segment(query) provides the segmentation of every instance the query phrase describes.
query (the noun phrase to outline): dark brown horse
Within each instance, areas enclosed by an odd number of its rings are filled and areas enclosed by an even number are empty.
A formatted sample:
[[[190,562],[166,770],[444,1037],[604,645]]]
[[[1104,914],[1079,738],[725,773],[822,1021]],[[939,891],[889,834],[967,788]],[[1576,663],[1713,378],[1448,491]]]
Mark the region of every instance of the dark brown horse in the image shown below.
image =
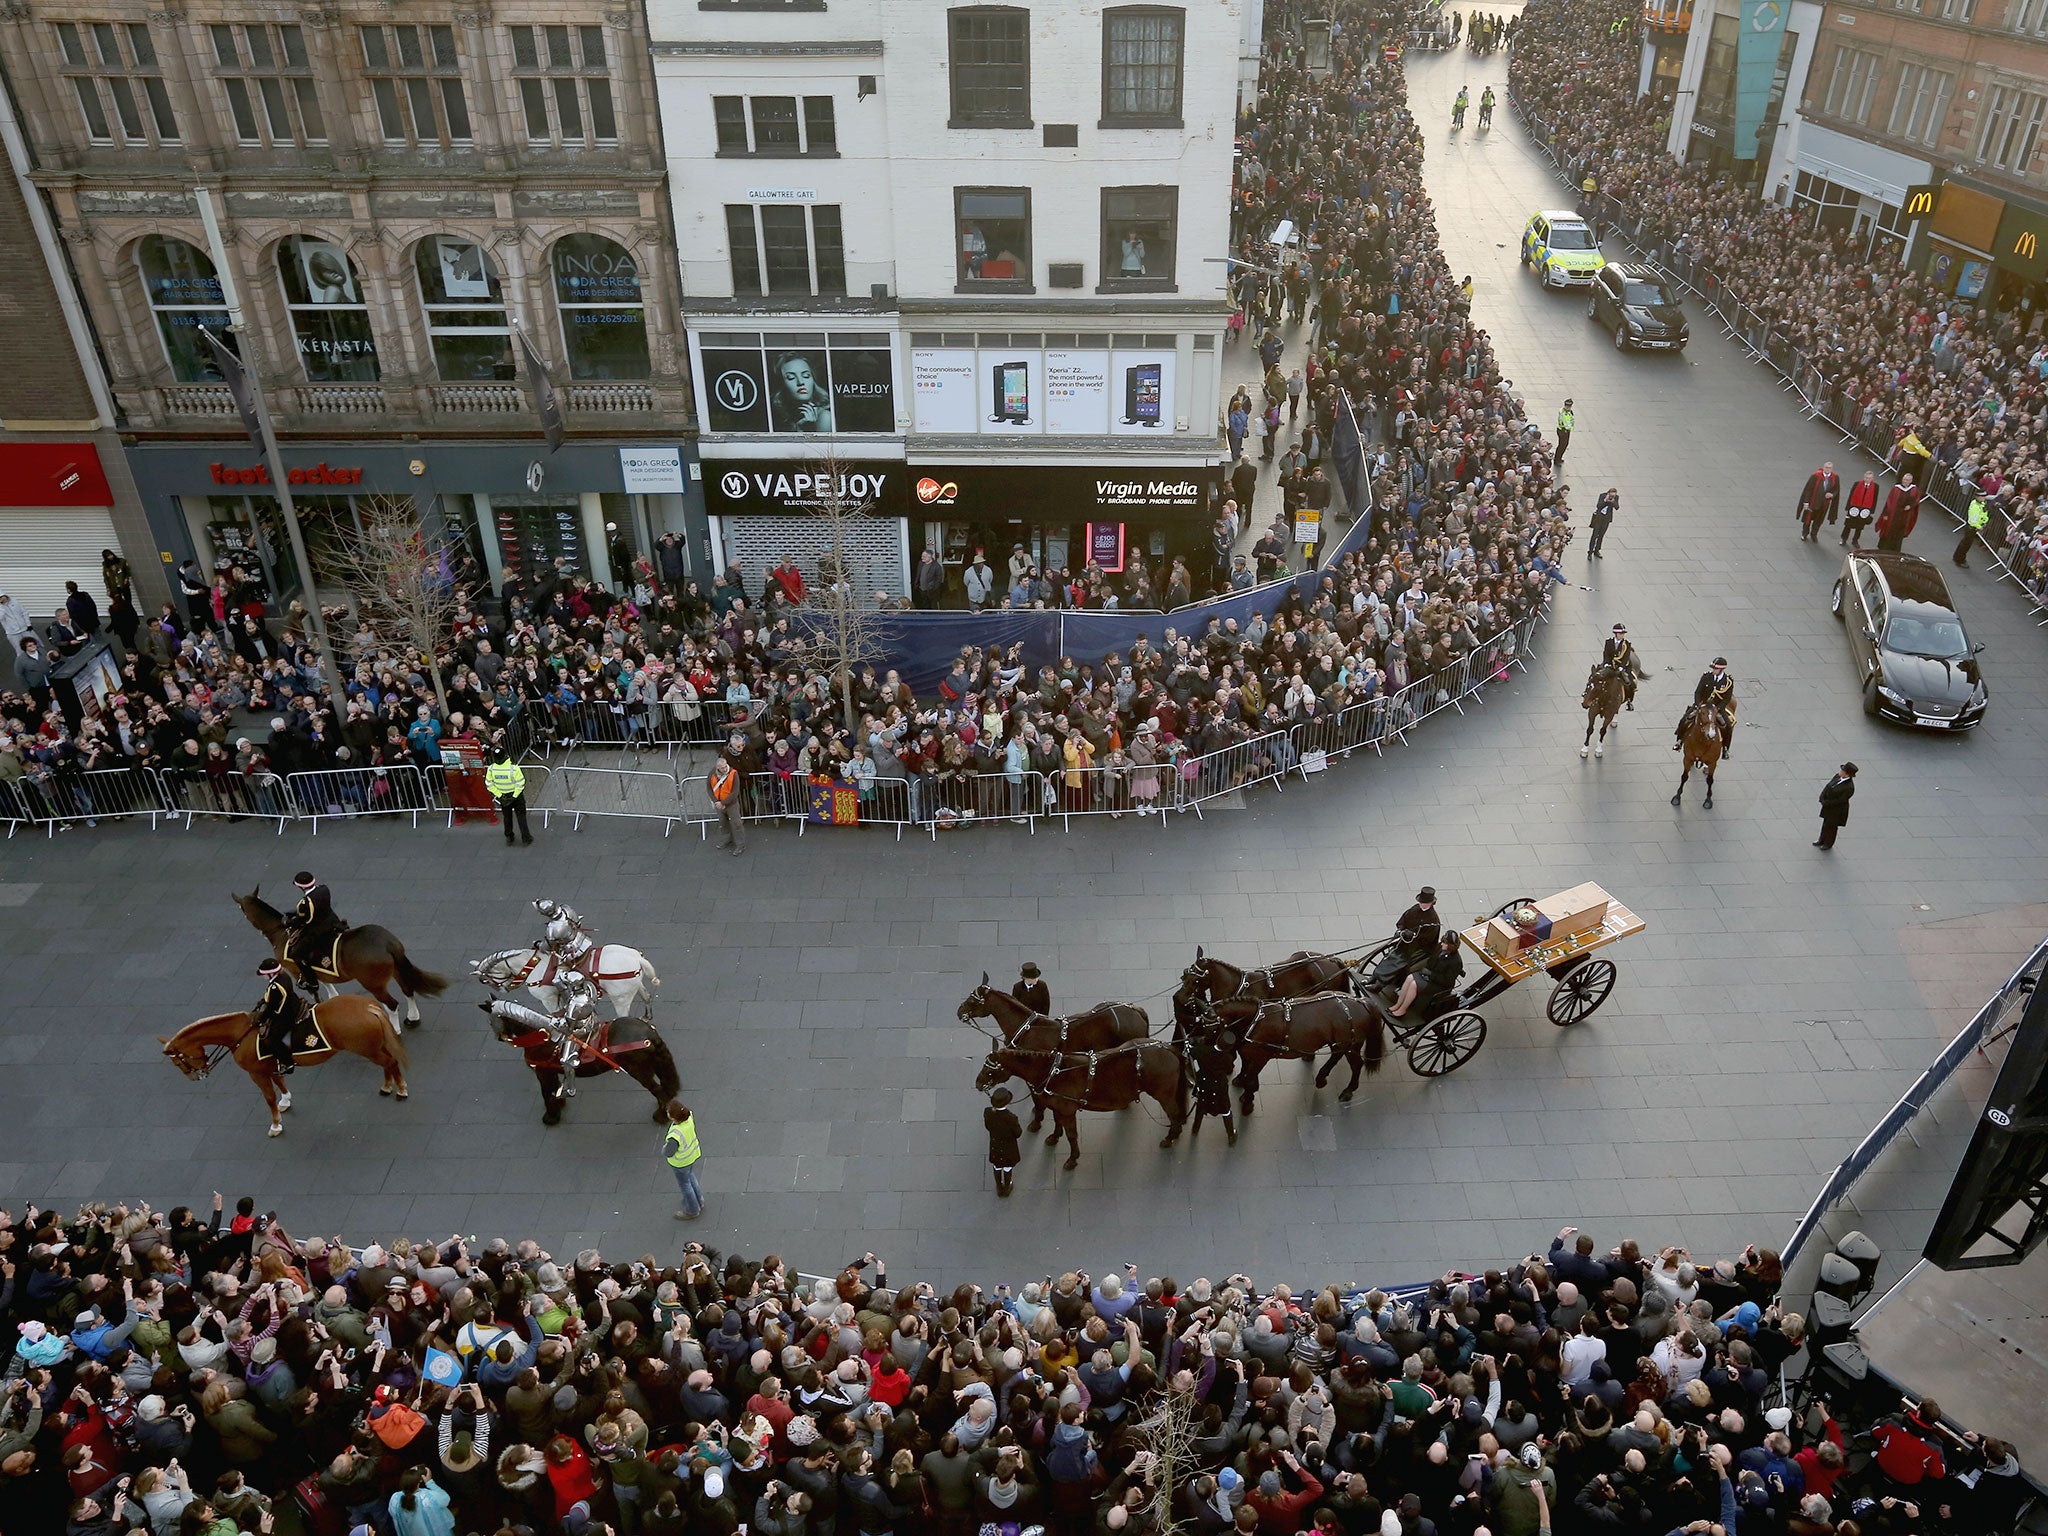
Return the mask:
[[[1681,781],[1670,802],[1674,806],[1680,806],[1684,789],[1693,768],[1697,765],[1703,769],[1706,787],[1703,809],[1712,809],[1715,769],[1721,758],[1726,742],[1717,711],[1711,705],[1692,709],[1692,719],[1683,738],[1683,767]]]
[[[330,969],[317,968],[313,978],[301,977],[299,965],[286,954],[288,934],[284,915],[259,898],[258,889],[234,898],[246,919],[271,943],[274,953],[294,976],[338,987],[350,980],[359,983],[390,1011],[397,1012],[398,1000],[389,991],[394,978],[405,999],[405,1022],[415,1024],[421,1021],[416,995],[439,996],[448,984],[445,978],[421,970],[408,959],[405,947],[389,930],[371,924],[346,930],[336,946]]]
[[[972,1024],[983,1019],[991,1020],[1007,1045],[1036,1050],[1099,1050],[1128,1041],[1148,1039],[1151,1029],[1149,1018],[1143,1009],[1127,1003],[1106,1002],[1082,1013],[1059,1017],[1039,1014],[1011,995],[994,989],[985,971],[979,986],[965,998],[955,1014],[962,1023]],[[1034,1113],[1028,1129],[1034,1133],[1042,1127],[1046,1106],[1034,1091]]]
[[[1064,1166],[1073,1169],[1080,1160],[1076,1118],[1081,1111],[1119,1112],[1148,1097],[1160,1104],[1171,1124],[1161,1148],[1171,1147],[1179,1138],[1187,1115],[1187,1086],[1181,1054],[1166,1044],[1134,1041],[1099,1051],[1048,1051],[1000,1047],[991,1050],[976,1081],[977,1091],[986,1092],[1012,1076],[1022,1080],[1049,1105],[1056,1128],[1045,1144],[1052,1147],[1064,1134],[1071,1152]]]
[[[1580,756],[1586,758],[1590,749],[1595,757],[1604,757],[1604,743],[1627,699],[1627,685],[1619,669],[1609,663],[1598,663],[1590,672],[1580,704],[1589,718]],[[1599,743],[1594,745],[1593,736],[1596,723],[1599,728]]]
[[[239,1012],[205,1018],[187,1026],[170,1038],[158,1037],[167,1058],[190,1080],[200,1081],[225,1060],[232,1059],[260,1089],[270,1112],[270,1137],[283,1134],[281,1113],[291,1107],[291,1095],[273,1061],[260,1053],[260,1034],[252,1014]],[[314,1011],[315,1020],[330,1048],[296,1052],[296,1066],[318,1066],[344,1053],[360,1056],[378,1066],[384,1075],[379,1095],[407,1099],[406,1055],[399,1032],[386,1008],[371,998],[350,995],[319,1002]]]
[[[1388,1024],[1384,1007],[1377,998],[1327,993],[1259,1002],[1244,998],[1227,999],[1214,1011],[1238,1042],[1240,1109],[1245,1116],[1252,1114],[1262,1066],[1274,1059],[1312,1060],[1326,1048],[1331,1054],[1314,1079],[1316,1088],[1325,1087],[1339,1059],[1349,1063],[1352,1076],[1339,1098],[1348,1103],[1355,1095],[1362,1072],[1377,1074],[1385,1055]]]
[[[1304,997],[1326,992],[1351,992],[1353,975],[1348,964],[1336,956],[1299,950],[1279,964],[1257,970],[1244,970],[1208,956],[1198,945],[1196,960],[1184,970],[1173,1000],[1177,1039],[1193,1026],[1198,1001],[1214,1004],[1237,997],[1259,1002],[1286,997]]]
[[[580,1047],[574,1078],[593,1078],[620,1071],[656,1099],[651,1119],[664,1123],[668,1107],[679,1095],[680,1079],[670,1048],[652,1023],[634,1016],[599,1022],[593,1041]],[[515,1004],[480,1003],[498,1040],[519,1048],[539,1087],[544,1107],[543,1124],[551,1126],[559,1123],[568,1098],[575,1092],[565,1078],[558,1039],[546,1030],[518,1017],[525,1014],[538,1021],[547,1018]]]

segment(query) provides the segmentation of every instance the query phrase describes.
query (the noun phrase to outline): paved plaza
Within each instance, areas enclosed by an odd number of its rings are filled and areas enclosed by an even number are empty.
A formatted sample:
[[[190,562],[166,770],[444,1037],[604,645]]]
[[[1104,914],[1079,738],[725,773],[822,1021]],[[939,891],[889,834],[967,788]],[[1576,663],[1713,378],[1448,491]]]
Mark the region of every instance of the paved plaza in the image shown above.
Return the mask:
[[[738,862],[688,833],[593,821],[508,852],[491,829],[377,826],[108,828],[0,844],[0,1203],[145,1196],[160,1205],[250,1192],[294,1227],[367,1236],[533,1233],[554,1249],[668,1250],[675,1194],[643,1096],[620,1080],[586,1082],[560,1128],[542,1129],[531,1076],[489,1033],[462,978],[410,1034],[412,1101],[381,1102],[362,1062],[300,1073],[286,1137],[267,1142],[259,1097],[233,1069],[191,1085],[160,1059],[156,1039],[197,1016],[252,1004],[261,945],[228,899],[258,882],[278,901],[301,866],[331,882],[342,915],[394,929],[427,968],[466,979],[468,959],[537,934],[530,898],[547,893],[588,914],[600,936],[646,948],[665,981],[658,1010],[703,1130],[706,1241],[826,1270],[867,1248],[921,1274],[1020,1279],[1061,1264],[1401,1281],[1528,1253],[1565,1223],[1713,1252],[1785,1235],[1824,1176],[2048,925],[2042,634],[1982,571],[1955,582],[1994,693],[1988,722],[1967,740],[1911,735],[1865,720],[1827,596],[1838,550],[1796,539],[1792,497],[1819,458],[1851,461],[1704,320],[1683,357],[1617,357],[1574,297],[1541,294],[1513,253],[1526,214],[1563,196],[1504,108],[1489,135],[1444,136],[1457,86],[1505,88],[1506,58],[1412,57],[1410,79],[1446,245],[1535,420],[1573,395],[1579,422],[1566,467],[1581,517],[1607,484],[1623,497],[1605,561],[1569,563],[1592,591],[1562,591],[1530,669],[1390,752],[1196,818],[924,836],[762,829]],[[1349,1106],[1282,1063],[1236,1148],[1214,1127],[1169,1153],[1147,1113],[1085,1117],[1079,1169],[1031,1144],[1009,1203],[993,1197],[973,1081],[986,1042],[953,1013],[984,970],[1005,985],[1036,959],[1062,1009],[1123,997],[1156,1010],[1197,946],[1250,963],[1376,939],[1425,881],[1456,918],[1593,879],[1647,919],[1606,1008],[1569,1032],[1545,1021],[1541,981],[1491,1004],[1484,1051],[1450,1079],[1422,1081],[1396,1056]],[[1732,658],[1743,721],[1712,811],[1666,804],[1678,774],[1668,731],[1697,674],[1717,652]],[[1895,1250],[1917,1244],[1989,1069],[1972,1066],[1858,1222]],[[1604,762],[1580,761],[1579,683],[1618,618],[1655,670]],[[1845,757],[1863,767],[1852,821],[1832,856],[1814,851],[1819,785]],[[1937,518],[1912,546],[1944,559],[1951,541]]]

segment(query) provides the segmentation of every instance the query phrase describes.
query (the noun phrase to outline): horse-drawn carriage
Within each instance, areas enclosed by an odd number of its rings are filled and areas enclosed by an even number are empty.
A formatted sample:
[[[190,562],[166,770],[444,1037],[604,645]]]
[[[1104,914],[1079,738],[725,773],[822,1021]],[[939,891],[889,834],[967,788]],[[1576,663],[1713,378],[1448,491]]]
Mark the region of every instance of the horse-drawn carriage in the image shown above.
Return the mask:
[[[1478,1009],[1540,970],[1554,982],[1545,1010],[1551,1022],[1561,1027],[1578,1023],[1596,1011],[1612,992],[1618,972],[1613,961],[1594,952],[1644,930],[1646,923],[1596,885],[1588,884],[1545,898],[1518,897],[1458,933],[1463,944],[1477,955],[1486,968],[1454,993],[1438,998],[1420,997],[1407,1015],[1390,1018],[1395,1044],[1406,1047],[1412,1069],[1427,1078],[1445,1075],[1469,1061],[1484,1042],[1488,1025]],[[1352,965],[1353,986],[1362,994],[1373,994],[1397,982],[1406,962],[1403,940],[1398,935],[1372,947]],[[1552,911],[1568,912],[1563,933]],[[1518,922],[1516,916],[1532,913],[1534,921]]]

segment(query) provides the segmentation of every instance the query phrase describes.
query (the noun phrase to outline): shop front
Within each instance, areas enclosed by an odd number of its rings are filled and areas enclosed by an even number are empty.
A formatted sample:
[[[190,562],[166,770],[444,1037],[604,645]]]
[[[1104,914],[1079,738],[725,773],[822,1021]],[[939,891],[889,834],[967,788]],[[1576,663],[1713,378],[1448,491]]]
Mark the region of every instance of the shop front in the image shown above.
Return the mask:
[[[122,548],[115,530],[112,494],[94,443],[80,441],[0,443],[0,587],[40,622],[63,610],[66,580],[75,580],[104,605],[101,578],[102,550]]]
[[[1215,465],[1050,465],[1010,463],[911,465],[917,547],[940,550],[954,583],[978,547],[1001,570],[1018,544],[1044,569],[1078,571],[1092,560],[1110,573],[1122,571],[1135,553],[1154,566],[1177,555],[1207,555],[1214,509],[1219,503],[1222,469]]]
[[[507,575],[528,576],[557,559],[619,591],[630,583],[633,560],[667,532],[683,536],[692,572],[710,580],[711,554],[701,495],[693,488],[694,444],[676,441],[567,445],[550,455],[541,444],[288,442],[282,452],[289,488],[317,576],[325,550],[352,536],[368,497],[409,497],[430,536],[448,538],[498,592]],[[131,466],[162,548],[196,557],[204,568],[237,564],[276,601],[301,587],[269,465],[244,439],[227,442],[130,445]]]
[[[758,596],[769,570],[784,560],[793,561],[809,580],[815,580],[822,560],[837,553],[863,606],[881,596],[900,599],[909,595],[909,474],[902,459],[801,459],[779,458],[705,458],[701,469],[717,570],[735,568],[749,597]]]

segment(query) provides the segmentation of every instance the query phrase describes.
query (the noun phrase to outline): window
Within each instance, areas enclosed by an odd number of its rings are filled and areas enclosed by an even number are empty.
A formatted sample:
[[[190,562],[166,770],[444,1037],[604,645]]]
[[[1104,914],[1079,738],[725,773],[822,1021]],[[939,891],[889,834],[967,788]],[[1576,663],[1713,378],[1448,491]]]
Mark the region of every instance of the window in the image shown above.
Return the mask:
[[[735,296],[802,295],[842,295],[847,291],[840,209],[836,206],[789,204],[755,205],[727,205],[726,214]]]
[[[602,236],[574,233],[555,242],[550,259],[570,376],[576,380],[647,379],[651,374],[640,273],[629,251]]]
[[[1902,66],[1897,89],[1894,95],[1887,130],[1892,136],[1931,146],[1939,141],[1953,86],[1953,75],[1926,66],[1908,63]]]
[[[421,240],[415,248],[415,269],[438,376],[445,381],[510,380],[515,377],[510,331],[500,287],[487,252],[476,242],[460,237],[437,235]]]
[[[1027,188],[963,188],[955,190],[957,239],[957,282],[964,287],[995,286],[1028,291],[1034,282],[1031,255],[1031,193]]]
[[[1005,7],[971,7],[948,12],[952,127],[1030,127],[1028,12]]]
[[[2036,35],[2048,34],[2048,0],[2017,0],[2009,12],[2009,24],[2012,30],[2022,33]]]
[[[1102,281],[1105,286],[1136,286],[1169,289],[1175,284],[1177,247],[1177,189],[1170,186],[1151,187],[1105,188],[1102,195]]]
[[[343,247],[321,237],[294,235],[280,242],[278,250],[279,275],[304,373],[310,382],[373,382],[380,378],[378,356],[357,272]]]
[[[1858,125],[1867,121],[1880,61],[1877,55],[1856,48],[1837,46],[1824,107],[1826,114]]]
[[[1133,7],[1105,11],[1102,75],[1102,126],[1181,126],[1185,12],[1180,10]]]
[[[1966,24],[1973,19],[1976,0],[1928,0],[1928,13],[1948,21]]]
[[[614,144],[619,138],[602,25],[542,25],[510,27],[516,80],[528,141],[535,144],[574,147]]]
[[[382,137],[387,144],[417,147],[448,147],[473,141],[456,39],[451,25],[360,26],[359,35]]]
[[[54,24],[64,73],[69,77],[91,140],[142,145],[178,142],[180,135],[148,27],[144,24],[76,23],[67,21]]]
[[[151,234],[138,242],[136,259],[150,309],[155,316],[161,343],[177,382],[215,382],[220,376],[198,328],[204,324],[225,339],[229,322],[215,268],[205,253],[183,240]]]
[[[2038,139],[2048,97],[2009,86],[1991,87],[1983,135],[1978,152],[1979,159],[2015,175],[2025,175],[2031,162]]]
[[[327,136],[301,28],[296,25],[213,25],[209,29],[213,53],[236,136],[243,143],[286,147],[326,142]]]
[[[717,151],[722,155],[800,156],[837,154],[834,105],[831,96],[761,97],[718,96],[713,98]]]

